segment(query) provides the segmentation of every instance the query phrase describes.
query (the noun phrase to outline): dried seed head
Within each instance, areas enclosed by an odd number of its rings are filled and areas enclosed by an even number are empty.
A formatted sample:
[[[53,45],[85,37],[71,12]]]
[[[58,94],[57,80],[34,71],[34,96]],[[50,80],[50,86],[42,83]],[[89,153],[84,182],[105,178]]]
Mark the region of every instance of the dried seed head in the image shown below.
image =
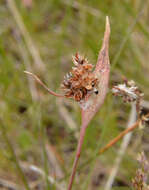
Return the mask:
[[[148,175],[149,169],[149,164],[144,154],[145,153],[141,153],[139,156],[138,160],[140,164],[140,168],[136,171],[136,174],[133,180],[132,179],[132,184],[135,190],[149,190],[149,187],[146,182],[147,182]]]
[[[82,100],[84,100],[88,93],[93,93],[98,94],[97,91],[98,79],[92,71],[93,69],[93,65],[88,63],[88,60],[77,53],[76,54],[76,55],[72,57],[72,60],[75,66],[74,68],[73,66],[71,72],[64,77],[64,80],[61,85],[65,92],[65,97],[72,98],[76,101],[79,102]]]
[[[122,97],[124,102],[136,102],[137,110],[138,111],[140,111],[140,101],[143,97],[144,95],[135,84],[136,83],[132,80],[128,81],[125,79],[124,83],[113,87],[112,90],[113,94],[116,96],[120,96]]]

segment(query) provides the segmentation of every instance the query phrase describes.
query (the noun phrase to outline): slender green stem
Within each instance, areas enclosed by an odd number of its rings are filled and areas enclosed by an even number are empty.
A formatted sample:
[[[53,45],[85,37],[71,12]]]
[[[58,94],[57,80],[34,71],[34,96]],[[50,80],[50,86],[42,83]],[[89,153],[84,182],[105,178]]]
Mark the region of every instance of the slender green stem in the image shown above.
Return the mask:
[[[45,129],[42,125],[42,130],[41,128],[42,132],[42,144],[43,152],[44,166],[45,179],[46,183],[46,190],[49,190],[50,188],[50,184],[48,178],[49,174],[48,169],[48,159],[46,150],[45,145],[46,147],[45,143],[46,139]]]
[[[27,190],[31,190],[29,186],[25,176],[19,164],[19,162],[16,155],[12,145],[10,141],[9,140],[8,135],[7,137],[7,132],[6,132],[7,130],[5,126],[1,123],[1,126],[0,126],[2,133],[2,135],[4,139],[11,154],[16,167],[21,178],[24,184],[24,186],[26,189]]]

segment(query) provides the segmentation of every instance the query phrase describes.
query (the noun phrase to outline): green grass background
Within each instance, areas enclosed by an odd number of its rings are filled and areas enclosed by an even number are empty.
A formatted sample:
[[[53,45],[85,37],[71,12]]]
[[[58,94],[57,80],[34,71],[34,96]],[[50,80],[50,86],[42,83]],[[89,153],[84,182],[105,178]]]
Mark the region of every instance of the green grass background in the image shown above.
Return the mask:
[[[33,0],[32,8],[29,9],[24,6],[20,0],[13,0],[16,6],[25,26],[39,53],[43,62],[44,70],[38,68],[32,56],[32,47],[27,45],[25,38],[27,34],[22,36],[17,22],[5,0],[0,0],[0,121],[1,125],[0,140],[0,177],[10,180],[23,185],[26,183],[22,174],[17,167],[18,160],[27,163],[37,165],[45,171],[46,176],[51,173],[51,169],[46,152],[45,145],[50,144],[57,152],[63,161],[59,163],[64,173],[64,178],[60,181],[67,184],[75,153],[77,142],[75,135],[80,129],[80,109],[76,102],[64,100],[60,102],[35,83],[35,89],[29,87],[32,80],[28,81],[28,77],[22,72],[28,69],[35,73],[52,89],[58,92],[60,91],[60,84],[63,79],[64,74],[69,71],[72,66],[71,56],[77,52],[79,52],[87,57],[91,63],[96,64],[99,49],[100,49],[103,37],[105,24],[105,16],[109,16],[111,28],[110,49],[111,75],[110,73],[110,88],[117,82],[121,82],[123,76],[134,80],[145,94],[145,99],[148,100],[149,96],[149,52],[149,0],[79,0],[75,1],[71,0]],[[81,190],[103,189],[116,157],[120,142],[100,157],[94,156],[100,147],[104,145],[126,127],[130,110],[130,105],[124,104],[120,98],[113,97],[109,91],[104,104],[91,123],[87,130],[79,167],[79,174],[74,184],[74,189]],[[131,180],[135,174],[137,166],[136,158],[138,153],[142,151],[148,152],[148,128],[143,131],[136,130],[133,135],[131,141],[124,156],[112,189],[131,189]],[[64,107],[69,117],[75,122],[76,128],[71,130],[71,124],[67,123],[60,112],[60,107]],[[44,189],[56,189],[55,185],[47,183]],[[31,92],[37,93],[37,99],[32,97]],[[16,155],[17,160],[14,159],[14,150]],[[46,178],[41,181],[46,182]]]

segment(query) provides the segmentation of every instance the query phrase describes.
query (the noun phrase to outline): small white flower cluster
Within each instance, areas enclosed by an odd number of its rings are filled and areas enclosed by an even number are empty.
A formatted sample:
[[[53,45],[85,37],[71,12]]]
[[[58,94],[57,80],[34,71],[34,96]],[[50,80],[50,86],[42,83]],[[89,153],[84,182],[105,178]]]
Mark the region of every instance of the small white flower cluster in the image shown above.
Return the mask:
[[[120,84],[113,87],[112,90],[113,94],[116,96],[120,96],[122,97],[124,102],[132,102],[139,101],[144,95],[138,88],[135,84],[136,83],[132,80],[130,81],[125,81],[124,84]]]

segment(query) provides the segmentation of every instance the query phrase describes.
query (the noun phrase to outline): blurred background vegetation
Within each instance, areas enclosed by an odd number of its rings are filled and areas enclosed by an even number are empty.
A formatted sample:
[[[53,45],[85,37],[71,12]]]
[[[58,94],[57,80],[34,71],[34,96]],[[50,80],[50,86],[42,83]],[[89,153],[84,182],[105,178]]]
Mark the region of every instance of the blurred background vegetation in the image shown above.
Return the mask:
[[[79,0],[75,1],[71,0],[25,0],[0,0],[0,84],[0,120],[1,124],[0,141],[0,190],[6,185],[16,188],[15,184],[19,185],[19,189],[37,189],[65,189],[70,174],[75,153],[80,126],[81,119],[79,106],[74,101],[62,100],[56,98],[50,95],[31,78],[25,75],[22,71],[26,70],[34,72],[52,89],[58,92],[60,91],[60,84],[65,74],[71,69],[72,65],[71,56],[77,52],[79,52],[87,57],[91,63],[96,64],[98,53],[102,42],[104,31],[106,14],[110,19],[111,28],[110,51],[111,70],[110,81],[110,88],[114,84],[122,81],[123,76],[134,80],[145,94],[145,100],[149,100],[149,66],[148,62],[149,58],[149,0]],[[110,90],[104,104],[90,124],[87,130],[77,176],[73,188],[79,190],[88,190],[107,189],[106,185],[117,157],[121,142],[117,143],[115,146],[99,157],[97,155],[98,150],[123,130],[126,128],[131,109],[131,106],[127,104],[124,105],[121,99],[113,97]],[[132,135],[128,146],[121,163],[118,168],[118,172],[110,189],[131,189],[131,180],[134,176],[138,166],[136,159],[139,152],[144,151],[148,156],[149,130],[147,127],[142,130],[136,130]],[[36,171],[32,168],[36,166]]]

